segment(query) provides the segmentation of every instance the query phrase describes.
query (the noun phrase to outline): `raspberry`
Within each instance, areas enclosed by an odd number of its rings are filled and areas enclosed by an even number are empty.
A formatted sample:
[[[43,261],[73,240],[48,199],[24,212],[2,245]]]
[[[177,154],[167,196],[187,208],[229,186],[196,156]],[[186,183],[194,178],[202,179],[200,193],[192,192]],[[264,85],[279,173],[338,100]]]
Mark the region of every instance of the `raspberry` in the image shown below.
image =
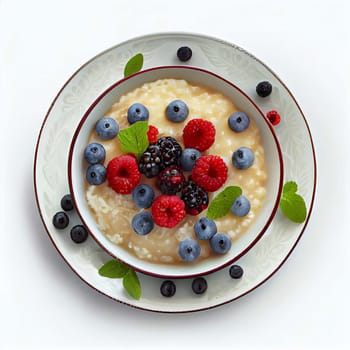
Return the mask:
[[[228,169],[222,158],[218,156],[211,155],[207,155],[199,158],[196,162],[194,167],[192,171],[192,178],[196,183],[207,191],[212,192],[216,191],[223,185],[227,178]]]
[[[179,166],[174,165],[166,168],[159,174],[159,187],[162,193],[165,194],[176,194],[176,193],[181,191],[184,181],[185,183],[185,178]]]
[[[183,187],[181,194],[181,199],[184,201],[185,205],[186,212],[191,215],[196,215],[208,207],[208,201],[209,203],[208,194],[202,187],[198,186],[199,185],[190,179]]]
[[[130,194],[140,181],[141,175],[138,169],[138,165],[136,160],[133,156],[129,155],[123,155],[118,157],[113,158],[108,164],[107,169],[107,177],[108,183],[111,188],[118,193],[123,194]]]
[[[152,205],[152,214],[155,223],[159,226],[164,227],[171,228],[175,226],[185,217],[186,213],[185,208],[185,204],[180,198],[175,195],[159,195],[154,201]]]
[[[198,119],[193,119],[188,122],[184,128],[183,133],[183,137],[184,143],[186,148],[195,148],[201,152],[206,150],[214,144],[215,138],[215,132],[216,134],[215,126],[209,121],[203,119],[197,118]]]
[[[277,111],[273,110],[272,110],[268,112],[266,116],[272,125],[274,125],[274,126],[279,124],[280,122],[280,118],[281,120],[279,113]]]
[[[149,143],[152,144],[157,142],[157,138],[159,133],[158,129],[154,126],[153,125],[149,125],[149,128],[147,134]]]

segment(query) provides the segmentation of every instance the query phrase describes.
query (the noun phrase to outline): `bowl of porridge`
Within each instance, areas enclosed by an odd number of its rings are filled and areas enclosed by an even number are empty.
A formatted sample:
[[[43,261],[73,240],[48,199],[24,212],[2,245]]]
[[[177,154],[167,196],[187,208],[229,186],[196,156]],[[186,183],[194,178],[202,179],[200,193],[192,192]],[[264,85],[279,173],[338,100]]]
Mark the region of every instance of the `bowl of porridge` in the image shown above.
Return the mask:
[[[192,67],[168,66],[148,69],[116,82],[98,97],[84,115],[73,137],[69,152],[68,175],[70,191],[78,214],[91,235],[101,247],[113,257],[141,272],[155,276],[174,278],[182,278],[208,274],[231,264],[246,253],[266,232],[278,208],[283,182],[283,161],[278,141],[272,127],[257,106],[239,87],[212,72]]]

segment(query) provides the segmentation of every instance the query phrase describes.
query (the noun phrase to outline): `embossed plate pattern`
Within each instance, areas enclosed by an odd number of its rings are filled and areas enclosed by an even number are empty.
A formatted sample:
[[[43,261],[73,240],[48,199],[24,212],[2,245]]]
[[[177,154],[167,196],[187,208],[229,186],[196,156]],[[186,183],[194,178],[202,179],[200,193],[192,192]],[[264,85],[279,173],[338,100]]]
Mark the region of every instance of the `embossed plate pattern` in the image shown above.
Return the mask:
[[[115,300],[142,309],[163,312],[188,312],[202,310],[218,306],[234,300],[252,291],[272,276],[289,256],[303,233],[311,213],[315,194],[316,182],[316,164],[314,148],[309,128],[302,112],[295,99],[277,75],[255,57],[238,47],[218,39],[199,35],[180,33],[163,33],[136,38],[106,50],[92,59],[80,68],[68,81],[57,95],[50,108],[41,129],[36,149],[34,167],[34,183],[38,208],[47,233],[60,254],[78,276],[94,289]],[[122,78],[125,64],[134,54],[141,52],[144,56],[144,68],[179,64],[176,54],[177,48],[184,45],[191,46],[194,55],[187,64],[212,71],[231,81],[238,86],[256,102],[263,112],[275,109],[281,114],[282,120],[275,130],[281,146],[285,168],[285,181],[293,180],[298,183],[299,191],[304,197],[308,210],[307,221],[301,225],[290,222],[278,212],[264,237],[245,255],[236,262],[244,268],[244,276],[239,280],[231,279],[226,268],[207,276],[208,286],[207,292],[201,296],[194,295],[191,289],[191,280],[176,280],[177,292],[173,298],[165,298],[160,295],[159,290],[162,279],[139,274],[142,290],[141,300],[134,300],[125,292],[120,279],[109,279],[99,276],[98,269],[110,257],[90,238],[81,245],[74,244],[69,237],[69,227],[63,232],[59,232],[52,226],[52,217],[59,209],[60,198],[69,191],[66,166],[71,139],[82,116],[97,96],[113,83]],[[269,80],[273,86],[273,94],[264,100],[255,94],[255,85],[262,80]],[[70,227],[80,221],[75,213],[69,213],[71,221]]]

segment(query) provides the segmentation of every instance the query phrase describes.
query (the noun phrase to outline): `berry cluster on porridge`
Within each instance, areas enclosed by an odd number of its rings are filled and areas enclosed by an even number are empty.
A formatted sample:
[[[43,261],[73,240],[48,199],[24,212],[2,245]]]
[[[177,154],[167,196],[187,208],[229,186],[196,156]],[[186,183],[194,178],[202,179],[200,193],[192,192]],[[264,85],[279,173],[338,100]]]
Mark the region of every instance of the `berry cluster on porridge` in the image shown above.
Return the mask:
[[[258,215],[265,199],[267,174],[264,158],[264,152],[258,127],[246,114],[238,110],[232,101],[222,94],[207,87],[195,85],[180,79],[161,79],[143,85],[123,95],[96,124],[90,135],[84,154],[86,166],[86,200],[99,228],[111,242],[120,246],[140,258],[150,262],[168,264],[192,263],[219,254],[227,254],[235,240],[247,231]],[[213,219],[208,213],[208,208],[219,193],[234,186],[240,189],[228,214]]]

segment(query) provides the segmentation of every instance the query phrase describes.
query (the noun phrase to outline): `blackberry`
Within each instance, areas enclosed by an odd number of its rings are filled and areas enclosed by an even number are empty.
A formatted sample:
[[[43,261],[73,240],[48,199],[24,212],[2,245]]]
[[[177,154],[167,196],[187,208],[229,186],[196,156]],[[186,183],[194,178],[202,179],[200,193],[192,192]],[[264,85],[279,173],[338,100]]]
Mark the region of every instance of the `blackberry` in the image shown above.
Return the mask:
[[[182,149],[180,145],[173,137],[167,136],[166,137],[162,137],[158,140],[156,144],[159,148],[161,155],[161,166],[164,168],[171,165],[178,165],[179,161],[182,151]]]
[[[147,177],[149,178],[154,177],[158,175],[162,169],[161,164],[162,163],[160,149],[158,145],[156,144],[152,144],[150,145],[149,145],[145,152],[141,155],[138,166],[139,166],[139,171]]]
[[[160,174],[159,175],[159,187],[162,193],[164,194],[173,195],[181,191],[184,181],[185,183],[185,178],[179,166],[176,165],[172,165],[162,170]]]
[[[185,205],[186,212],[191,215],[196,215],[208,207],[209,200],[207,192],[195,182],[190,179],[183,187],[181,194],[181,199],[184,201]]]

